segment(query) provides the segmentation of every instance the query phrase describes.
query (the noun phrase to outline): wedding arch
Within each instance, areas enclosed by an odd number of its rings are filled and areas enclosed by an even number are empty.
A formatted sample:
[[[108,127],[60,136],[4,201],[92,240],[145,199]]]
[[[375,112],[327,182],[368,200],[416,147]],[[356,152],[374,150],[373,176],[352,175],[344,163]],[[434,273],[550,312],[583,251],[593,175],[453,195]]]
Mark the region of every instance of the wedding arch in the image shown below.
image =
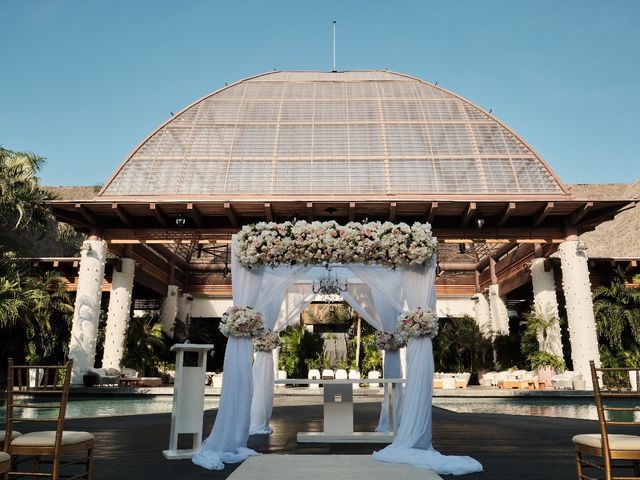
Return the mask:
[[[279,332],[292,322],[313,298],[309,281],[326,275],[325,265],[333,265],[350,287],[341,296],[373,327],[390,335],[399,331],[407,340],[406,388],[398,416],[400,423],[392,444],[372,455],[378,460],[396,463],[407,463],[443,474],[464,474],[483,470],[481,464],[468,456],[444,456],[432,448],[431,438],[431,411],[433,376],[432,338],[437,332],[435,284],[435,260],[437,245],[429,224],[353,223],[342,226],[334,222],[298,222],[264,222],[243,227],[232,239],[233,305],[223,316],[221,330],[228,338],[224,361],[224,374],[218,411],[211,433],[192,460],[196,464],[209,469],[222,469],[225,463],[236,463],[258,453],[246,447],[250,433],[271,433],[269,425],[273,403],[273,358],[270,348],[276,345],[272,332]],[[385,377],[401,377],[400,358],[397,349],[385,350]],[[378,429],[388,428],[387,405],[383,402]],[[262,337],[254,362],[252,337]]]

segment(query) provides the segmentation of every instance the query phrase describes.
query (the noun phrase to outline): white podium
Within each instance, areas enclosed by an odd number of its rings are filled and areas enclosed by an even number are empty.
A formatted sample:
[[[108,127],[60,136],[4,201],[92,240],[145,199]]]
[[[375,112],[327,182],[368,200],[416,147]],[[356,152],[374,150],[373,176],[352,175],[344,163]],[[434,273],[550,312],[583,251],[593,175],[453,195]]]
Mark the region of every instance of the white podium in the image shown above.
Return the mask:
[[[169,449],[163,451],[163,456],[168,459],[189,459],[201,447],[202,439],[206,367],[205,354],[214,347],[210,344],[192,344],[186,343],[172,345],[171,350],[176,352],[176,363]],[[178,441],[179,435],[192,435],[192,449],[178,449]],[[185,363],[185,356],[186,352],[191,352],[195,359],[191,359]]]

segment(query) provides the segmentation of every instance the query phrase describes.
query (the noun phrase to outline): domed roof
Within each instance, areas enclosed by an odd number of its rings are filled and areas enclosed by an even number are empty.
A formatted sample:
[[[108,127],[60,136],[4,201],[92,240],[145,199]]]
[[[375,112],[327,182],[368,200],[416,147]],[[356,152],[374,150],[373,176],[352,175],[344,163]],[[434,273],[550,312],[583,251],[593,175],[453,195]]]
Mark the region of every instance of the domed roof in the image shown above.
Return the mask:
[[[273,72],[246,79],[217,91],[190,105],[155,131],[134,150],[103,188],[102,196],[131,196],[136,195],[277,197],[282,196],[367,196],[371,198],[476,194],[566,194],[564,187],[539,155],[511,130],[474,104],[439,87],[409,76],[385,71],[355,72]]]

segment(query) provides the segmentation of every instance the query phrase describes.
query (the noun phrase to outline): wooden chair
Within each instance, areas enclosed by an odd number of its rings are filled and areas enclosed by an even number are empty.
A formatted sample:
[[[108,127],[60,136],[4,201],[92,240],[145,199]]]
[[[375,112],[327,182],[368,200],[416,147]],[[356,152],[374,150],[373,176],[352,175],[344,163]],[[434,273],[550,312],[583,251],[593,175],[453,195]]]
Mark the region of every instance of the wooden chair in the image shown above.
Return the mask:
[[[619,427],[637,428],[640,433],[640,396],[637,386],[640,382],[640,370],[632,368],[596,368],[592,360],[590,365],[600,433],[596,434],[579,434],[572,438],[575,448],[578,480],[593,480],[595,470],[599,471],[598,477],[608,480],[625,479],[623,480],[640,479],[640,436],[621,433]],[[622,469],[628,469],[633,471],[621,476],[613,474]],[[610,427],[614,427],[615,434],[610,432]]]
[[[11,463],[11,459],[10,455],[5,452],[1,451],[0,452],[0,478],[4,480],[5,479],[7,478],[7,473],[10,469]]]
[[[95,443],[92,433],[63,430],[69,392],[72,368],[72,360],[62,366],[16,366],[9,358],[7,382],[7,423],[5,437],[5,451],[13,457],[13,465],[8,474],[8,478],[32,475],[34,477],[50,477],[54,480],[61,478],[60,470],[65,468],[65,477],[69,475],[73,478],[91,478],[93,450]],[[19,422],[25,433],[12,439],[14,424]],[[49,470],[40,472],[41,464],[52,464]],[[42,425],[51,425],[49,430],[42,429]]]

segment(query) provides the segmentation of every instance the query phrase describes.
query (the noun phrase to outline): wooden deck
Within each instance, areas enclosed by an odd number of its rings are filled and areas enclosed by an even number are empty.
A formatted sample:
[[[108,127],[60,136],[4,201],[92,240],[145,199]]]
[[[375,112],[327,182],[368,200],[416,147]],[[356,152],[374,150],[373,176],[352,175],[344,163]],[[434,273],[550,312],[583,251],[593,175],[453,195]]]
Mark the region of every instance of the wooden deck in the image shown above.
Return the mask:
[[[433,444],[441,453],[472,456],[483,463],[485,472],[466,476],[464,479],[503,480],[576,478],[571,437],[577,433],[597,432],[597,422],[557,418],[480,414],[458,414],[434,407]],[[67,429],[92,431],[96,435],[97,447],[94,475],[95,480],[119,478],[160,480],[181,478],[198,479],[225,479],[238,465],[227,465],[223,471],[207,471],[186,460],[165,461],[161,452],[168,447],[170,414],[149,415],[67,420]],[[321,399],[294,397],[277,397],[272,425],[276,431],[270,436],[251,436],[248,446],[266,454],[368,454],[383,447],[375,445],[354,445],[298,444],[295,438],[298,431],[321,430],[322,412]],[[368,400],[355,406],[355,428],[359,430],[373,429],[377,422],[379,403]],[[205,412],[205,433],[209,432],[215,415],[215,411]]]

